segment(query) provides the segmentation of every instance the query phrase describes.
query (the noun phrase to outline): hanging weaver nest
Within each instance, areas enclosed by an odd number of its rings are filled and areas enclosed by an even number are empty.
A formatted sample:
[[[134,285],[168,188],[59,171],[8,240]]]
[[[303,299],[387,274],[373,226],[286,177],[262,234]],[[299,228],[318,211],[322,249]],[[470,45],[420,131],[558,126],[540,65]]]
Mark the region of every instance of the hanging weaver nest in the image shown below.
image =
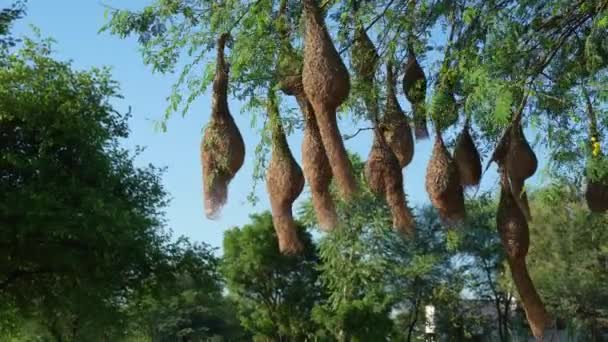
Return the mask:
[[[304,0],[305,31],[304,56],[302,79],[305,93],[313,107],[324,147],[334,176],[344,198],[349,199],[357,192],[357,185],[352,169],[337,123],[336,110],[347,99],[350,89],[350,79],[346,68],[334,46],[325,24],[316,0]]]
[[[373,43],[360,23],[358,24],[355,30],[351,58],[352,65],[356,75],[359,78],[367,84],[372,84],[373,82],[380,58]]]
[[[376,129],[374,142],[364,169],[365,176],[370,188],[374,193],[384,196],[392,214],[393,224],[394,229],[403,234],[410,237],[414,236],[415,222],[411,212],[407,205],[405,194],[403,188],[403,178],[398,160],[384,140],[382,133]]]
[[[447,76],[441,78],[435,89],[435,93],[432,99],[431,112],[431,116],[433,121],[439,128],[442,131],[456,123],[458,119],[458,107],[452,89],[453,88]]]
[[[529,246],[529,233],[527,221],[524,215],[511,192],[508,177],[501,166],[501,191],[499,204],[496,217],[498,230],[502,243],[507,255],[507,260],[509,264],[514,282],[523,304],[529,324],[535,337],[542,339],[545,327],[550,323],[550,319],[529,275],[525,260]]]
[[[460,182],[463,187],[476,186],[480,183],[482,171],[481,159],[479,153],[469,132],[469,123],[467,118],[467,120],[462,131],[457,139],[456,145],[454,151],[454,159],[458,167],[460,176]]]
[[[586,187],[585,196],[587,204],[589,208],[592,212],[601,213],[608,211],[608,177],[603,178],[605,179],[599,180],[589,180]]]
[[[318,221],[321,228],[325,230],[329,230],[337,227],[337,215],[334,202],[329,188],[332,178],[332,173],[321,139],[320,133],[315,118],[314,111],[311,104],[303,97],[298,95],[297,100],[303,114],[305,121],[305,126],[302,145],[302,161],[305,177],[310,187],[313,206]]]
[[[217,41],[217,66],[213,85],[212,108],[211,119],[204,131],[201,147],[201,159],[203,174],[203,186],[205,213],[208,218],[213,219],[218,218],[221,210],[227,199],[228,185],[243,164],[245,153],[244,141],[229,111],[227,97],[229,66],[225,61],[224,54],[224,46],[229,36],[223,33]]]
[[[387,69],[387,96],[385,110],[383,120],[383,127],[384,137],[387,143],[397,158],[402,169],[412,161],[414,152],[414,141],[408,118],[406,117],[399,104],[395,91],[395,81],[393,71],[392,63],[388,62],[386,67]]]
[[[460,183],[460,177],[458,167],[445,146],[442,138],[440,132],[437,133],[430,161],[427,168],[425,184],[432,204],[437,209],[442,220],[449,224],[454,224],[463,220],[465,216],[465,212],[463,188]]]
[[[505,166],[510,183],[512,193],[518,205],[521,209],[527,221],[531,221],[531,216],[529,207],[527,201],[523,201],[523,197],[525,193],[524,186],[525,180],[531,177],[536,171],[538,166],[538,162],[535,154],[524,136],[521,124],[518,119],[510,130],[510,137],[508,143],[508,151],[506,155]]]
[[[417,139],[423,139],[428,138],[429,135],[427,125],[425,103],[427,83],[425,75],[423,70],[418,62],[414,54],[411,50],[406,64],[403,81],[403,87],[406,98],[411,103],[415,129],[415,135]]]
[[[267,190],[269,194],[271,206],[273,224],[278,237],[279,248],[282,253],[287,254],[298,254],[303,250],[303,246],[298,237],[297,228],[292,211],[292,206],[294,202],[303,190],[304,182],[302,171],[293,157],[288,145],[279,114],[274,91],[269,94],[268,113],[271,128],[272,140],[272,155],[267,169],[266,178]]]

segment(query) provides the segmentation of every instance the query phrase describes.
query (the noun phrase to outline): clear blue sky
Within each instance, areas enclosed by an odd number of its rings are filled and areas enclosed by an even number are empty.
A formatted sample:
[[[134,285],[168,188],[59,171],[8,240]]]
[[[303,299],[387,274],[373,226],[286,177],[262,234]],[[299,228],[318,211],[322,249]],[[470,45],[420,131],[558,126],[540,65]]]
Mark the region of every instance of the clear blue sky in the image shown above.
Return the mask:
[[[215,247],[221,247],[223,232],[230,227],[247,223],[249,214],[267,209],[268,203],[265,193],[265,184],[259,184],[257,193],[261,201],[255,207],[247,202],[247,195],[251,191],[254,160],[253,149],[259,140],[259,134],[250,125],[250,118],[241,112],[239,102],[230,101],[231,109],[248,147],[245,164],[231,184],[228,203],[220,220],[212,221],[205,218],[202,207],[201,172],[199,157],[199,146],[201,138],[201,129],[208,119],[210,112],[210,98],[208,94],[198,99],[185,117],[175,116],[169,120],[167,134],[155,131],[154,122],[160,119],[166,107],[166,99],[176,75],[153,74],[150,67],[143,65],[135,38],[122,40],[106,33],[98,34],[98,30],[104,23],[104,7],[97,0],[29,0],[28,15],[15,26],[14,32],[20,35],[32,33],[28,25],[34,25],[40,28],[44,36],[49,36],[57,40],[56,57],[63,60],[73,60],[74,68],[81,69],[104,65],[112,67],[113,77],[120,83],[124,99],[115,101],[116,107],[124,112],[131,105],[133,116],[130,122],[131,136],[124,144],[130,148],[139,145],[147,148],[137,161],[142,165],[151,163],[157,166],[167,166],[168,170],[164,176],[164,184],[173,199],[166,211],[169,227],[178,235],[185,235],[196,241],[203,241]],[[424,176],[432,145],[432,140],[417,142],[414,160],[405,170],[406,192],[412,205],[420,205],[429,202],[424,187]],[[367,157],[371,143],[371,134],[365,132],[347,142],[347,148]],[[118,8],[141,8],[152,0],[106,0],[102,3]],[[295,156],[300,161],[300,134],[294,134],[288,138]],[[366,123],[341,122],[342,133],[352,133],[359,127],[370,126]],[[491,169],[482,182],[482,190],[496,186],[496,173]],[[402,99],[404,109],[410,108]],[[3,5],[8,0],[0,0]]]

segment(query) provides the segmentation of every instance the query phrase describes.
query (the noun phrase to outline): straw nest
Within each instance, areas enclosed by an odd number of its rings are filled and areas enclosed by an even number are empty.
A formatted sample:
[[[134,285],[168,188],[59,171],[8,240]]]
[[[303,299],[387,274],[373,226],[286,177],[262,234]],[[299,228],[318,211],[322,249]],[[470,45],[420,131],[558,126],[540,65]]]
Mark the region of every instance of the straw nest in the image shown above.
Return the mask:
[[[450,85],[446,79],[442,79],[437,86],[435,90],[435,95],[433,96],[431,108],[431,117],[436,126],[442,131],[456,123],[458,119],[458,109],[456,101]]]
[[[346,68],[337,51],[325,26],[324,20],[316,0],[304,0],[305,34],[302,80],[305,93],[313,107],[323,144],[335,179],[344,198],[349,199],[357,192],[357,185],[352,169],[337,123],[336,110],[347,99],[350,89],[350,79]]]
[[[406,199],[403,187],[403,178],[398,160],[385,141],[381,132],[376,132],[373,145],[366,163],[364,171],[365,176],[370,188],[374,193],[384,196],[391,212],[394,229],[407,236],[414,236],[415,222],[412,214],[407,205]]]
[[[356,75],[363,81],[368,84],[373,83],[379,60],[379,56],[373,43],[360,23],[355,29],[353,46],[352,47],[351,62]]]
[[[288,145],[279,114],[275,96],[272,91],[269,97],[268,112],[270,122],[272,138],[272,155],[267,169],[266,178],[267,190],[269,194],[272,214],[273,224],[278,237],[279,248],[282,253],[287,254],[298,254],[303,250],[303,246],[297,234],[297,228],[292,211],[292,206],[294,202],[303,190],[304,182],[304,178],[301,169],[293,157]]]
[[[601,180],[589,180],[586,187],[585,196],[587,204],[590,210],[597,213],[603,213],[608,211],[608,179]]]
[[[464,127],[457,140],[454,152],[454,160],[455,160],[459,170],[461,186],[465,187],[476,186],[480,183],[482,171],[481,158],[469,131],[468,119]]]
[[[517,121],[510,130],[510,137],[508,143],[508,151],[506,155],[505,164],[506,169],[510,182],[512,192],[517,203],[527,220],[531,221],[531,215],[529,207],[526,202],[522,200],[525,191],[524,186],[525,180],[529,178],[536,172],[538,165],[537,158],[525,137],[523,131],[521,124]]]
[[[218,39],[217,48],[217,66],[213,85],[212,108],[211,119],[204,131],[201,147],[201,159],[203,175],[203,188],[205,213],[208,218],[213,219],[219,217],[221,209],[227,200],[228,186],[233,177],[243,165],[245,153],[244,141],[229,111],[227,97],[229,67],[224,58],[224,46],[229,36],[224,34]]]
[[[402,169],[412,161],[414,153],[414,141],[409,121],[399,105],[395,90],[395,82],[392,63],[388,62],[386,67],[387,69],[387,96],[383,121],[383,127],[384,137],[387,143],[397,158]]]
[[[529,246],[529,234],[528,225],[523,213],[516,202],[511,190],[505,170],[501,170],[501,192],[497,215],[497,226],[501,240],[507,255],[507,259],[511,269],[512,276],[518,292],[522,301],[525,312],[533,333],[536,338],[542,338],[546,326],[550,323],[550,319],[529,275],[525,261]]]
[[[427,168],[425,183],[431,202],[438,211],[440,216],[443,221],[449,224],[454,224],[463,220],[465,216],[464,196],[457,165],[445,146],[440,133],[437,133],[430,161]]]
[[[302,161],[305,177],[310,187],[313,206],[318,221],[321,228],[325,230],[330,230],[336,227],[338,222],[336,210],[334,201],[330,191],[330,185],[332,178],[332,172],[324,149],[312,106],[304,96],[298,96],[297,101],[303,114],[305,121],[305,126],[302,145]]]
[[[427,126],[425,103],[427,83],[425,75],[423,70],[412,51],[411,50],[405,68],[403,80],[403,87],[406,98],[411,103],[412,107],[415,130],[415,135],[417,139],[424,139],[429,137]]]

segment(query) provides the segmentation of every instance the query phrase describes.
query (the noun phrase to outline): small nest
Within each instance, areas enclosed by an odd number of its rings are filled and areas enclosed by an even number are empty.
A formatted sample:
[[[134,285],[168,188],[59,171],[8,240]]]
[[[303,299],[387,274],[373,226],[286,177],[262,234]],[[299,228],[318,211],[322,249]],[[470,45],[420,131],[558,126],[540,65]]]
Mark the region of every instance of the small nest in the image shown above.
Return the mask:
[[[469,127],[466,123],[458,138],[454,151],[454,159],[458,167],[460,176],[460,182],[463,187],[467,187],[476,186],[480,183],[482,171],[482,166],[479,153],[469,132]]]
[[[429,137],[427,126],[426,112],[425,105],[427,82],[424,72],[414,55],[411,53],[406,64],[403,81],[403,87],[405,95],[409,102],[411,102],[415,128],[415,135],[417,139],[425,139]]]
[[[405,194],[403,188],[403,178],[398,160],[382,137],[382,133],[376,132],[373,145],[366,163],[364,172],[371,191],[379,195],[384,196],[389,207],[392,215],[394,229],[403,234],[410,237],[414,236],[415,223],[413,216],[407,205]]]
[[[227,187],[234,176],[243,165],[245,153],[245,147],[243,139],[229,111],[227,99],[228,78],[229,68],[224,58],[224,46],[228,36],[224,33],[218,40],[217,67],[213,85],[212,108],[211,118],[204,132],[201,147],[201,159],[203,175],[203,186],[205,213],[208,218],[215,219],[219,217],[221,209],[227,200]]]
[[[330,230],[336,227],[338,222],[335,204],[329,188],[332,178],[331,168],[321,141],[320,133],[316,122],[312,106],[304,96],[298,96],[297,101],[303,114],[305,121],[305,126],[302,145],[302,161],[305,178],[310,187],[313,206],[318,221],[321,228],[325,230]]]
[[[587,204],[589,208],[592,212],[599,213],[603,213],[608,211],[608,179],[603,181],[593,180],[589,180],[586,189],[585,196]]]
[[[373,43],[362,26],[358,24],[354,34],[354,42],[352,48],[351,62],[354,70],[358,78],[359,78],[367,84],[372,84],[373,82],[380,58]]]
[[[406,117],[399,104],[395,91],[392,66],[389,62],[387,65],[387,97],[383,122],[383,127],[384,137],[387,143],[397,158],[402,169],[412,161],[414,153],[414,141],[408,118]]]
[[[458,122],[458,110],[455,97],[450,88],[444,83],[447,81],[442,81],[436,88],[435,93],[432,100],[431,113],[432,120],[439,128],[442,131]]]
[[[274,100],[274,95],[271,95],[269,103],[269,113],[272,136],[272,156],[268,166],[266,175],[267,189],[270,199],[273,223],[276,232],[278,237],[279,248],[282,253],[290,255],[300,253],[303,249],[303,245],[298,237],[297,228],[292,211],[292,205],[303,190],[304,182],[304,178],[301,169],[293,157],[288,145],[281,123],[276,103]]]
[[[426,178],[425,182],[426,188],[433,206],[437,209],[442,220],[449,224],[456,224],[464,219],[466,214],[465,210],[463,189],[460,183],[460,178],[457,165],[449,153],[443,142],[441,135],[437,133],[430,161],[427,168]]]
[[[523,213],[516,202],[511,190],[507,176],[503,170],[501,170],[501,192],[497,215],[497,226],[502,243],[507,255],[507,259],[511,269],[512,276],[519,294],[522,300],[525,312],[533,333],[536,338],[542,337],[545,327],[549,322],[549,318],[541,299],[536,290],[529,275],[525,262],[525,258],[528,252],[529,246],[529,234],[528,225]],[[527,199],[525,196],[524,200],[527,204]]]
[[[525,138],[521,125],[519,123],[510,129],[510,136],[508,144],[508,151],[506,155],[505,165],[511,186],[511,191],[518,205],[521,209],[527,221],[531,221],[531,215],[529,207],[522,199],[525,193],[524,188],[525,180],[529,178],[536,172],[538,165],[537,159],[531,147]]]
[[[349,199],[357,192],[357,184],[352,169],[337,123],[336,110],[347,99],[350,89],[350,79],[346,68],[337,51],[325,26],[324,20],[316,0],[304,0],[305,34],[304,55],[302,81],[305,93],[313,107],[324,147],[334,176],[344,198]]]

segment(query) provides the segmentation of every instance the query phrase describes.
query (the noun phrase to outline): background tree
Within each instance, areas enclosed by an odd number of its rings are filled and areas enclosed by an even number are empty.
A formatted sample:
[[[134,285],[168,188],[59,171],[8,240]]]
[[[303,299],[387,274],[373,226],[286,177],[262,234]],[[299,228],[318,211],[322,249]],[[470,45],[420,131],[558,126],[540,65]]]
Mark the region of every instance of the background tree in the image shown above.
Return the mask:
[[[337,212],[342,226],[322,236],[319,242],[321,281],[328,298],[314,309],[314,320],[326,328],[333,338],[345,341],[352,340],[367,341],[387,338],[394,329],[396,338],[412,339],[422,331],[425,322],[424,306],[432,302],[443,309],[440,297],[449,293],[458,293],[461,285],[451,267],[445,232],[441,226],[437,215],[432,209],[421,210],[417,222],[416,238],[411,241],[393,230],[390,211],[383,199],[373,194],[363,179],[363,162],[356,154],[351,159],[360,186],[360,194],[351,202],[337,201]],[[302,206],[301,217],[308,226],[318,226],[315,217],[311,202],[307,201]],[[399,319],[393,320],[395,312],[399,314]]]
[[[531,237],[536,242],[530,253],[530,266],[531,272],[545,301],[560,321],[568,324],[571,331],[579,331],[578,339],[596,341],[601,340],[600,331],[606,331],[608,315],[608,291],[605,285],[608,281],[608,217],[589,214],[584,202],[575,187],[557,183],[535,193],[534,209],[538,218],[530,225]]]
[[[255,336],[269,338],[279,341],[290,340],[297,340],[314,335],[317,328],[310,317],[312,308],[321,297],[317,279],[318,275],[317,269],[318,259],[312,239],[301,224],[298,225],[298,235],[304,246],[303,253],[297,256],[285,256],[280,253],[270,213],[266,212],[261,214],[251,215],[252,223],[239,228],[234,228],[225,232],[224,243],[224,253],[221,266],[221,271],[226,281],[226,285],[230,297],[236,305],[239,319],[243,327]]]

